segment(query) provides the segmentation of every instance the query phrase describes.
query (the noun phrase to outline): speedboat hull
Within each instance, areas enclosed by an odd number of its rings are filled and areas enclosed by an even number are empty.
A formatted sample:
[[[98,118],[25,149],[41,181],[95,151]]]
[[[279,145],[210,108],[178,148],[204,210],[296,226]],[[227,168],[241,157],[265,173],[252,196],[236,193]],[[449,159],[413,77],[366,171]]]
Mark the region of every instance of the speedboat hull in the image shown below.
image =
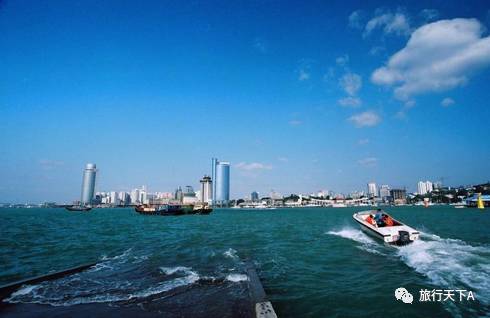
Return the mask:
[[[374,225],[367,222],[366,220],[369,215],[378,213],[375,211],[363,211],[354,214],[353,219],[360,225],[362,230],[373,237],[381,240],[387,244],[400,246],[409,244],[418,239],[420,233],[416,230],[392,218],[386,213],[382,211],[382,214],[390,217],[393,221],[393,225],[386,225],[378,224]]]

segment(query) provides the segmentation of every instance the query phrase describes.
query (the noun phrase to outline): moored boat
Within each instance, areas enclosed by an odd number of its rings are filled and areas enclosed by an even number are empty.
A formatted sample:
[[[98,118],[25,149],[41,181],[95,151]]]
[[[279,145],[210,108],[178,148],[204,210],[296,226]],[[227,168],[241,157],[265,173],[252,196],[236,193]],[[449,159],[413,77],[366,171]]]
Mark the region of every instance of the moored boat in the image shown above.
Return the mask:
[[[205,215],[209,214],[214,210],[206,204],[198,204],[193,207],[193,212],[196,214],[200,214]]]
[[[91,210],[92,208],[88,206],[76,205],[72,205],[74,206],[68,206],[64,207],[69,211],[80,212],[86,212]]]
[[[139,205],[135,207],[135,211],[141,214],[160,215],[179,215],[184,214],[184,210],[181,205],[170,204],[158,205],[153,205],[145,204],[143,205]]]
[[[206,205],[191,205],[171,204],[155,205],[144,204],[135,207],[135,211],[141,214],[158,215],[168,216],[175,215],[198,214],[208,214],[212,212],[212,208]]]
[[[388,244],[397,245],[406,245],[413,242],[419,238],[419,232],[412,228],[393,218],[385,212],[380,209],[376,210],[366,211],[355,213],[353,216],[354,220],[360,224],[362,230]]]

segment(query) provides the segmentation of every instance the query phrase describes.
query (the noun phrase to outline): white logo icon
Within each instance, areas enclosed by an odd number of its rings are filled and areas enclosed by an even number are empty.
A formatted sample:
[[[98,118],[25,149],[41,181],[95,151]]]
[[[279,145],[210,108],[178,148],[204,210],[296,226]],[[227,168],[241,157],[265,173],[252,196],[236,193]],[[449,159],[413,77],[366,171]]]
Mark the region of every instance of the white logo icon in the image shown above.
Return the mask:
[[[410,305],[413,301],[413,296],[405,288],[401,287],[395,290],[395,297],[397,300],[401,300],[405,303],[410,303]]]

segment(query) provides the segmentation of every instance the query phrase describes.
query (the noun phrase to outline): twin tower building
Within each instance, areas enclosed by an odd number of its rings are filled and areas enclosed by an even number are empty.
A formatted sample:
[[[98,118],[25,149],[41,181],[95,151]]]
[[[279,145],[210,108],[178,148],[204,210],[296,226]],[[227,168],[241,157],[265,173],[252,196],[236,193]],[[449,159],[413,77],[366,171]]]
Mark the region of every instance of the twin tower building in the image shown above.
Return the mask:
[[[212,170],[211,177],[205,176],[200,180],[201,186],[201,194],[200,201],[216,206],[228,206],[230,199],[230,162],[222,162],[215,158],[212,158]]]
[[[219,206],[228,206],[230,199],[230,162],[222,162],[215,158],[212,158],[212,172],[211,177],[205,176],[200,180],[201,186],[201,194],[200,201]],[[95,186],[97,170],[95,164],[88,163],[85,168],[83,174],[81,198],[80,205],[91,205],[95,192]]]

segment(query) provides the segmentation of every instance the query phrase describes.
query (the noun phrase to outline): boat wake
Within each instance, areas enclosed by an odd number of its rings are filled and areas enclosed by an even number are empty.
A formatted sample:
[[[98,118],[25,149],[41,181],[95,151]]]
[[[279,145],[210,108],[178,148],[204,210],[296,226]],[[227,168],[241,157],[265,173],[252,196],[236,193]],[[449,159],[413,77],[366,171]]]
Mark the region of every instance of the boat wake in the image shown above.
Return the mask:
[[[360,230],[348,227],[342,229],[339,231],[330,231],[326,234],[337,236],[348,239],[357,242],[362,244],[355,247],[359,249],[365,251],[369,253],[380,255],[387,255],[381,251],[381,245],[373,239]]]
[[[456,289],[466,289],[477,293],[479,300],[487,304],[490,303],[489,291],[490,289],[490,246],[473,246],[468,244],[463,241],[455,239],[445,239],[433,234],[421,233],[422,238],[409,245],[397,248],[397,255],[409,266],[419,273],[429,278],[432,284],[441,288]]]
[[[442,289],[465,289],[476,293],[476,299],[486,305],[490,305],[490,245],[474,246],[460,240],[440,237],[432,234],[421,232],[419,240],[405,246],[389,248],[376,241],[360,230],[347,227],[337,231],[329,231],[327,234],[345,238],[361,244],[356,247],[367,252],[380,255],[397,257],[408,266],[428,278],[430,282],[434,287]]]

